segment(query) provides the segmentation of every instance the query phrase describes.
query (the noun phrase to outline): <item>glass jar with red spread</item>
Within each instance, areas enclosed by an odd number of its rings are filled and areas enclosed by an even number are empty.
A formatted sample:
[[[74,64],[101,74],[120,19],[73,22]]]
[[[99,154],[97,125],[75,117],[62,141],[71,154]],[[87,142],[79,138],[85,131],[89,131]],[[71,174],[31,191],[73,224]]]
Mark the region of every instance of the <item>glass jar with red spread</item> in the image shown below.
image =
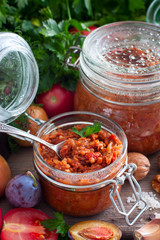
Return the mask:
[[[41,126],[37,133],[39,137],[53,144],[56,144],[64,140],[66,140],[60,151],[61,159],[51,150],[43,145],[35,142],[33,146],[34,150],[34,164],[40,180],[44,197],[48,204],[56,210],[72,216],[88,216],[93,215],[102,211],[111,205],[112,202],[116,207],[115,198],[120,199],[119,193],[124,180],[128,176],[132,182],[132,172],[134,168],[130,167],[127,163],[127,141],[126,136],[122,128],[113,121],[104,116],[88,112],[70,112],[56,116],[45,123]],[[95,131],[89,135],[79,136],[77,132],[83,133],[86,128],[95,126],[97,124],[101,124],[101,129]],[[141,194],[137,192],[138,200],[141,199]],[[126,210],[123,215],[126,215],[127,221],[129,222]],[[138,183],[134,180],[133,185]],[[124,174],[125,170],[127,172],[125,177]]]
[[[150,154],[160,149],[160,28],[151,24],[143,22],[117,22],[100,27],[89,34],[84,41],[79,60],[76,63],[79,70],[80,81],[77,86],[75,97],[75,110],[82,111],[90,111],[104,115],[110,118],[119,124],[126,133],[128,141],[128,150],[133,151],[140,152],[144,154]],[[76,47],[73,47],[74,51],[75,52]],[[80,51],[79,47],[76,48]]]

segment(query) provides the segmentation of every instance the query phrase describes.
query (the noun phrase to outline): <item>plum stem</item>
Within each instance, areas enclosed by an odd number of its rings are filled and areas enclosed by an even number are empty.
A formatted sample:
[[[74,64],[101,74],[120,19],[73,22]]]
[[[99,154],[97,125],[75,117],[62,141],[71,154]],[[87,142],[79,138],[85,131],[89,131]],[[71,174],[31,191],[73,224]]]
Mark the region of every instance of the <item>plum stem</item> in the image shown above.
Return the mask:
[[[36,187],[37,187],[38,184],[37,183],[36,179],[33,174],[29,171],[27,171],[26,174],[32,178],[34,182],[33,181],[33,186]]]

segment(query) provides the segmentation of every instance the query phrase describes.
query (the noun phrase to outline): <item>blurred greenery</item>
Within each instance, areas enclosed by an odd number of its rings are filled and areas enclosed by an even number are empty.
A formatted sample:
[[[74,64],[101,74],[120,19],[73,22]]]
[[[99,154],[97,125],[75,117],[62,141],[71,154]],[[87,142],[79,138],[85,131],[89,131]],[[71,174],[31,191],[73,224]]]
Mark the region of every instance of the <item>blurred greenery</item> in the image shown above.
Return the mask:
[[[52,85],[57,82],[61,82],[64,87],[74,91],[78,78],[78,71],[64,65],[64,57],[68,49],[72,45],[74,45],[79,33],[72,35],[69,31],[70,27],[74,27],[80,31],[92,25],[100,26],[111,22],[131,20],[141,21],[145,21],[146,12],[149,5],[152,1],[150,0],[74,0],[0,0],[0,31],[9,31],[17,33],[25,39],[29,44],[33,52],[38,64],[40,75],[40,80],[38,93],[43,92],[51,88]]]

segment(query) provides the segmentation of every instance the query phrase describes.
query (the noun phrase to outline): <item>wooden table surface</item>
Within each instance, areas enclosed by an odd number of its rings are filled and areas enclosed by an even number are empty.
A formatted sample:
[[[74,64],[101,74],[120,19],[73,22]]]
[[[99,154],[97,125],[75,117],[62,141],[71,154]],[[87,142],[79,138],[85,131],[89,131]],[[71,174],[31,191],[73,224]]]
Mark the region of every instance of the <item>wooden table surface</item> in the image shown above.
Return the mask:
[[[133,240],[133,232],[149,221],[149,216],[153,213],[160,213],[160,209],[146,210],[140,217],[136,223],[132,226],[128,226],[125,221],[124,217],[117,213],[113,206],[112,206],[99,214],[91,217],[75,218],[77,217],[64,216],[67,223],[71,225],[77,222],[87,220],[102,220],[110,222],[116,224],[122,231],[123,237],[122,235],[122,240]],[[25,172],[27,170],[31,170],[34,174],[35,172],[33,165],[33,156],[32,147],[30,148],[24,148],[20,149],[18,153],[11,154],[8,160],[12,173],[12,176]],[[143,192],[151,192],[155,193],[160,202],[160,194],[158,194],[153,190],[151,186],[151,182],[154,176],[160,172],[158,168],[157,159],[158,153],[149,156],[151,164],[151,168],[150,172],[145,179],[140,181],[139,183]],[[130,208],[130,205],[126,201],[127,196],[132,196],[132,191],[128,183],[125,183],[122,189],[121,193],[122,197],[125,207]],[[46,204],[43,198],[40,203],[36,207],[37,209],[41,209],[51,217],[54,217],[54,210]],[[0,207],[2,210],[3,215],[9,210],[13,208],[7,201],[4,195],[0,200]],[[140,211],[136,208],[134,215]]]

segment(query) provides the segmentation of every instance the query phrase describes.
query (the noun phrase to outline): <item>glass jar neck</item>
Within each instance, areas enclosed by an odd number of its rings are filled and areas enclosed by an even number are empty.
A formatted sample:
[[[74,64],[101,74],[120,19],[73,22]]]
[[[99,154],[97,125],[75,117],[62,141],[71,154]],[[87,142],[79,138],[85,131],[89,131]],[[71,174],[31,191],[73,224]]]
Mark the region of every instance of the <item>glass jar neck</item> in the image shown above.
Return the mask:
[[[160,71],[153,74],[142,74],[138,76],[136,75],[130,75],[132,74],[127,75],[110,72],[109,71],[104,74],[104,72],[97,71],[97,67],[90,63],[88,61],[85,57],[82,52],[80,56],[80,64],[79,69],[80,77],[81,81],[87,90],[98,97],[103,99],[104,101],[111,102],[116,104],[133,105],[144,105],[160,101]]]

